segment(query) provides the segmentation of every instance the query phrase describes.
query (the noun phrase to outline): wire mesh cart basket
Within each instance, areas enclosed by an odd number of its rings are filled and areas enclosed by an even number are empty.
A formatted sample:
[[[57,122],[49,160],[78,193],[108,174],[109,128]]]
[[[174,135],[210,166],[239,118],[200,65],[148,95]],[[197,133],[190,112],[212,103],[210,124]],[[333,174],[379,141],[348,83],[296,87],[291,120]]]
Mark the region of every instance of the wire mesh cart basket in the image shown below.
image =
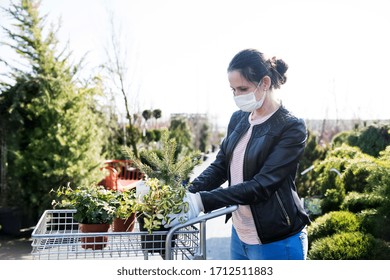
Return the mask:
[[[197,259],[206,259],[206,222],[211,219],[230,213],[236,210],[238,206],[232,206],[221,209],[200,216],[185,223],[173,227],[166,231],[155,231],[150,234],[146,231],[141,231],[137,222],[132,232],[112,232],[111,228],[106,232],[82,233],[79,229],[79,224],[72,218],[76,210],[46,210],[40,219],[32,234],[32,255],[33,259],[41,259],[45,260],[56,259],[92,259],[101,258],[106,259],[133,258],[146,259],[153,258],[170,260],[171,259],[182,259],[186,260]]]

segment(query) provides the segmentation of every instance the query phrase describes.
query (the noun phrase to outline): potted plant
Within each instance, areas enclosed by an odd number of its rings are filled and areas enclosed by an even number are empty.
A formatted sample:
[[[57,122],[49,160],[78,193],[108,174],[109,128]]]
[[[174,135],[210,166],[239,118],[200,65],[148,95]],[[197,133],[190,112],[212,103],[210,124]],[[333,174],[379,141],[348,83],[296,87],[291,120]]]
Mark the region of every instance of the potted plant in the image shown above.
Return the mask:
[[[84,233],[89,232],[107,232],[116,214],[116,209],[118,205],[118,201],[114,192],[110,190],[106,190],[103,186],[98,186],[94,184],[87,186],[80,186],[73,189],[69,185],[65,187],[61,187],[57,189],[56,193],[58,200],[53,200],[52,204],[54,208],[58,207],[66,209],[75,209],[76,211],[73,217],[79,224],[79,231]],[[99,236],[95,237],[81,237],[82,248],[89,249],[98,250],[102,249],[106,246],[108,238],[107,236]]]
[[[169,132],[166,130],[162,132],[162,146],[160,151],[144,150],[140,151],[140,159],[135,156],[130,148],[125,147],[124,152],[127,156],[141,172],[145,174],[145,180],[137,184],[137,194],[143,193],[138,196],[136,206],[137,216],[141,231],[146,231],[150,234],[154,231],[166,231],[165,225],[169,225],[170,221],[170,214],[174,214],[188,210],[188,203],[183,201],[187,188],[188,178],[194,168],[200,161],[200,152],[192,152],[185,155],[180,155],[176,156],[177,147],[176,140],[169,138]],[[142,244],[148,248],[157,248],[156,252],[164,253],[164,236],[146,236],[142,235]]]
[[[135,189],[126,189],[121,191],[116,191],[116,198],[118,202],[115,213],[115,217],[112,224],[112,232],[129,232],[133,231],[135,223],[136,215],[136,200]]]
[[[141,223],[141,230],[146,230],[150,233],[154,230],[165,230],[162,226],[170,224],[170,214],[176,214],[187,210],[188,205],[182,202],[186,192],[186,186],[173,186],[165,184],[157,178],[148,178],[145,183],[149,191],[141,197],[138,201],[135,208],[142,219]]]

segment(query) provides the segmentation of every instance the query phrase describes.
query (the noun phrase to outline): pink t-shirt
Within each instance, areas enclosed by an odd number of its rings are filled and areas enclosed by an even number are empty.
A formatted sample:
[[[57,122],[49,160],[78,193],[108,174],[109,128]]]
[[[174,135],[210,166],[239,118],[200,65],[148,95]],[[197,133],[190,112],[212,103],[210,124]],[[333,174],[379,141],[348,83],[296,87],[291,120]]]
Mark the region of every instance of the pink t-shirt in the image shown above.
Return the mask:
[[[257,234],[256,228],[254,222],[251,210],[249,205],[239,205],[238,209],[233,213],[233,225],[241,241],[247,244],[253,245],[254,244],[262,244]],[[250,128],[248,130],[242,137],[239,141],[233,152],[231,164],[230,168],[231,178],[231,185],[235,185],[243,182],[243,164],[245,153],[246,148],[252,133],[253,126],[260,124],[266,121],[273,113],[259,119],[251,120],[251,114],[249,117]]]

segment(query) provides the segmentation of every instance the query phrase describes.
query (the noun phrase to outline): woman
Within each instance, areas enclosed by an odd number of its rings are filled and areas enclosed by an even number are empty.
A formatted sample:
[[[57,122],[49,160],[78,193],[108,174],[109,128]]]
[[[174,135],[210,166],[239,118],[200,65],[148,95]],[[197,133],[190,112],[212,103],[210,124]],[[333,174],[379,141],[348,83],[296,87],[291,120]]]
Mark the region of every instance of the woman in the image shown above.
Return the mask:
[[[310,222],[298,197],[294,181],[299,159],[304,150],[306,138],[306,128],[304,122],[291,114],[274,95],[274,91],[286,82],[287,64],[282,60],[273,58],[268,60],[257,50],[247,49],[236,54],[228,66],[228,78],[235,102],[240,110],[233,114],[229,123],[227,135],[222,144],[214,162],[194,180],[189,188],[190,193],[186,198],[189,203],[191,211],[187,215],[187,219],[197,216],[201,210],[207,212],[230,205],[240,205],[232,215],[231,259],[305,259],[307,251],[307,237],[305,228]],[[229,183],[228,188],[219,188],[227,179]]]

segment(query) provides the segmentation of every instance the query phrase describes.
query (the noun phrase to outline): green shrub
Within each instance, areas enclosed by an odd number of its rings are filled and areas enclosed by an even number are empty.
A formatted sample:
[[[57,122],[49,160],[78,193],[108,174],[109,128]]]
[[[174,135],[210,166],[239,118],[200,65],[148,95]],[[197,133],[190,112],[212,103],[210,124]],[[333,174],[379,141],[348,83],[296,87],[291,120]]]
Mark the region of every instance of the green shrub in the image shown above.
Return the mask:
[[[356,131],[341,131],[341,132],[335,135],[332,140],[332,143],[331,143],[333,147],[338,147],[342,145],[343,144],[348,143],[349,145],[356,144],[358,139]]]
[[[333,150],[329,151],[327,157],[334,157],[338,158],[343,159],[346,161],[350,161],[349,160],[358,158],[363,156],[363,154],[361,150],[357,147],[351,146],[345,143],[344,143],[339,147],[335,147]]]
[[[357,214],[357,216],[360,222],[361,228],[363,232],[372,234],[374,237],[382,239],[386,241],[390,241],[390,217],[382,215],[377,209],[368,209],[361,212]]]
[[[344,131],[338,134],[332,139],[332,143],[333,147],[337,147],[344,144],[357,147],[364,153],[368,154],[372,156],[377,157],[390,143],[389,124],[373,124],[369,126],[359,130],[348,131]]]
[[[320,162],[315,168],[315,172],[318,173],[314,185],[316,189],[314,193],[319,196],[324,196],[321,207],[324,213],[341,209],[341,204],[345,197],[349,192],[370,193],[374,194],[367,203],[370,206],[380,208],[383,215],[390,212],[390,175],[390,161],[388,160],[390,152],[390,147],[380,153],[380,157],[377,159],[361,152],[358,148],[343,145],[328,152],[326,159]],[[377,197],[383,197],[382,202],[378,201]],[[341,176],[338,175],[334,170],[340,171]],[[348,200],[347,203],[357,203]],[[358,210],[350,210],[356,212]]]
[[[378,168],[376,169],[370,174],[369,179],[376,186],[373,192],[382,198],[383,202],[381,204],[378,208],[378,212],[382,215],[387,217],[390,219],[390,176],[389,177],[390,171],[390,161],[386,158],[386,154],[382,154],[384,155],[378,160]]]
[[[390,164],[390,145],[388,145],[384,150],[379,153],[380,156],[379,159],[386,162]]]
[[[322,238],[313,242],[312,246],[308,253],[308,258],[314,260],[363,260],[386,259],[390,259],[390,248],[387,243],[379,239],[374,238],[372,235],[359,232],[345,232],[336,234],[329,237]]]
[[[369,209],[374,209],[380,206],[383,199],[379,196],[373,193],[367,193],[349,192],[346,196],[341,206],[341,210],[346,210],[355,213],[361,212],[362,210]]]
[[[324,197],[321,202],[321,208],[323,212],[324,213],[328,213],[327,212],[340,210],[342,202],[343,202],[345,196],[345,192],[342,188],[340,189],[330,189],[326,190]]]
[[[334,168],[342,172],[345,168],[347,161],[343,159],[333,157],[331,158],[327,158],[316,166],[315,165],[314,171],[317,175],[315,179],[314,186],[312,191],[313,192],[309,194],[313,196],[316,195],[320,195],[320,196],[324,195],[327,189],[332,189],[337,188],[343,186],[339,177],[336,173],[330,171],[331,168]]]
[[[379,167],[377,163],[376,163],[375,159],[369,156],[363,155],[365,156],[350,161],[344,172],[342,177],[342,181],[344,188],[347,193],[351,191],[361,192],[365,192],[372,191],[375,187],[376,182],[370,179],[370,174]]]
[[[356,215],[350,212],[344,211],[337,211],[333,212],[330,212],[314,220],[312,224],[308,228],[308,234],[310,243],[312,243],[316,240],[325,237],[330,236],[336,233],[345,232],[353,232],[358,230],[360,226],[359,221]]]
[[[365,153],[377,157],[381,151],[385,149],[390,143],[389,125],[371,125],[366,128],[362,130],[359,136],[357,146]]]
[[[337,173],[332,171],[336,170],[341,173],[345,171],[350,164],[351,160],[365,157],[358,148],[345,145],[342,146],[329,151],[325,159],[315,166],[314,171],[317,175],[315,179],[313,192],[309,195],[324,195],[328,189],[337,189],[341,192],[343,192],[344,185],[343,184],[342,179]]]
[[[313,184],[318,174],[315,172],[311,171],[304,174],[300,174],[304,171],[314,165],[317,165],[317,162],[324,160],[324,159],[329,148],[329,146],[318,145],[318,136],[308,129],[308,136],[304,153],[301,158],[299,164],[299,168],[298,173],[296,179],[296,184],[298,189],[298,193],[303,197],[314,195],[313,191]]]

